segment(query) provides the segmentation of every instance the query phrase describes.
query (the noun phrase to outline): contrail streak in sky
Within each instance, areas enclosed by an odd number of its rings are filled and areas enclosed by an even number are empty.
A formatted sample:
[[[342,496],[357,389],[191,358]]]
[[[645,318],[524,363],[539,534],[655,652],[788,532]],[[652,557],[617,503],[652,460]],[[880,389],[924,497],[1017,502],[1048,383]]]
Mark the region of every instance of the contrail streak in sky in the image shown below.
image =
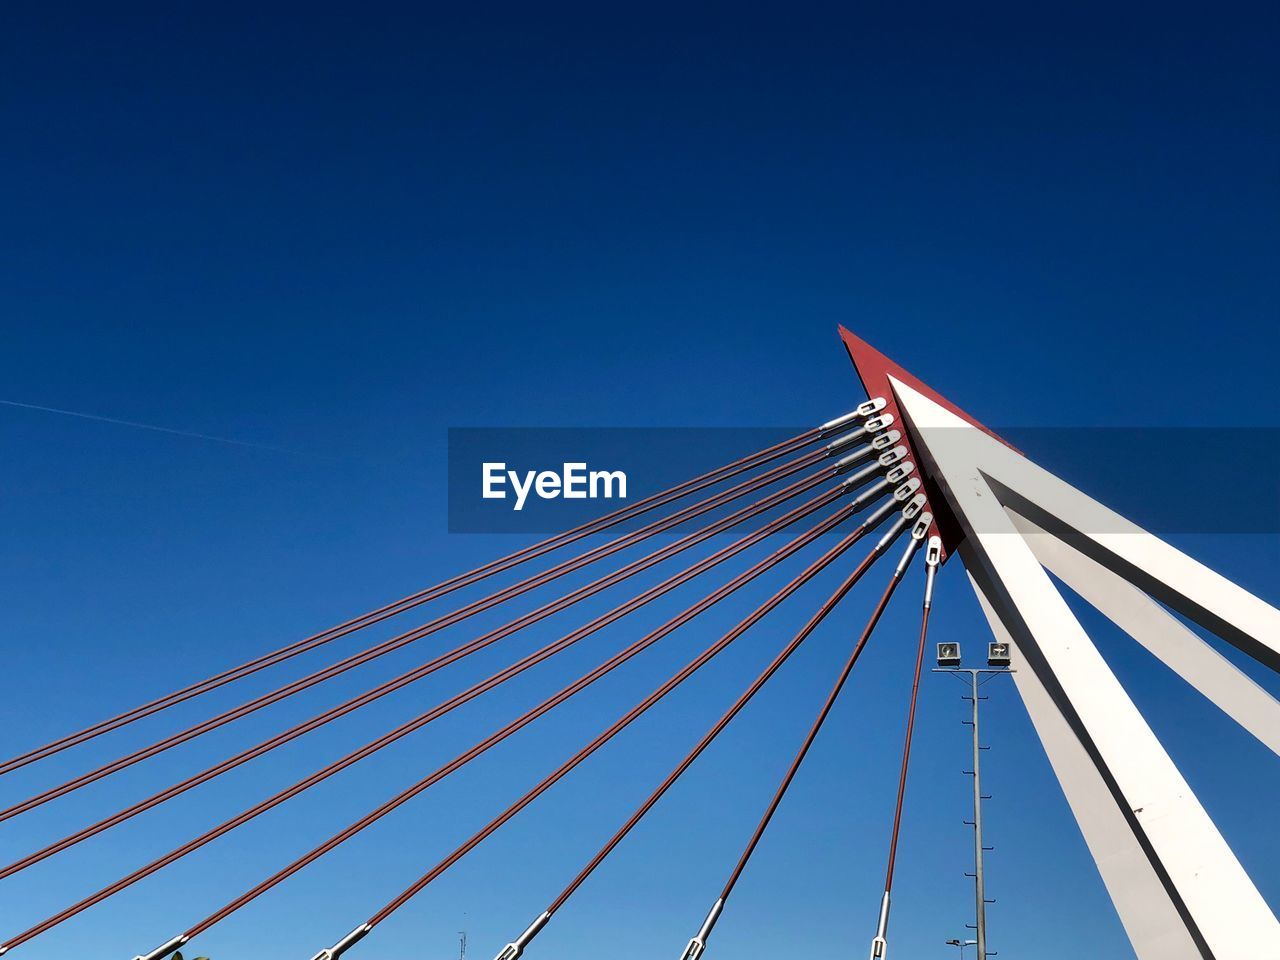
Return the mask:
[[[297,451],[271,445],[212,435],[86,413],[9,400],[0,400],[0,405],[72,417],[109,424],[157,432],[184,437],[243,447],[297,455]]]

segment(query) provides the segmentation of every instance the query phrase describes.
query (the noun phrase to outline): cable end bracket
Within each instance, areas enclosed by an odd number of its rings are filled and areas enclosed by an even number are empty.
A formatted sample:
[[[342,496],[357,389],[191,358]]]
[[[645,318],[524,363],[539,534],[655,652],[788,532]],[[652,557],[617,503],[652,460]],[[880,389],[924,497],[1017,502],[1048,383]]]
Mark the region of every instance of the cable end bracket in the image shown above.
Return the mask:
[[[514,941],[506,945],[494,960],[516,960],[522,955],[525,948],[542,929],[551,918],[551,913],[547,911],[542,914]]]
[[[887,954],[887,931],[890,909],[890,891],[886,889],[882,898],[876,933],[871,945],[869,960],[884,960]]]
[[[163,960],[177,951],[191,939],[185,933],[175,937],[148,953],[137,956],[133,960]]]
[[[926,582],[924,599],[923,603],[925,610],[929,610],[932,605],[935,578],[941,562],[942,552],[942,541],[939,536],[935,535],[930,537],[926,546],[925,558],[926,566]]]
[[[852,411],[821,425],[819,429],[820,434],[825,435],[840,429],[847,424],[855,420],[868,418],[882,411],[887,405],[886,399],[877,397],[865,401]]]
[[[312,960],[337,960],[352,946],[364,938],[373,928],[368,922],[354,929],[331,947],[321,951],[312,958]]]
[[[719,898],[711,909],[698,932],[689,942],[681,956],[681,960],[697,960],[705,952],[707,941],[724,908],[724,898]]]

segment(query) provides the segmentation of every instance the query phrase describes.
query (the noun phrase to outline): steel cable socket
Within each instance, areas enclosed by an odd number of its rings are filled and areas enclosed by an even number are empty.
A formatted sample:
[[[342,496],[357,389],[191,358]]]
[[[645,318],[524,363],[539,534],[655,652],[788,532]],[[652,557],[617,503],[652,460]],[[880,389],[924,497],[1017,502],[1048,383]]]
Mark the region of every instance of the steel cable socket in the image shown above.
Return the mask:
[[[870,417],[884,409],[887,404],[884,398],[876,397],[865,401],[852,411],[821,425],[818,429],[821,436],[826,436],[843,428],[855,420]]]
[[[894,417],[890,414],[883,415],[866,420],[862,426],[827,443],[824,448],[831,457],[852,443],[859,441],[870,435],[876,434],[884,430],[894,422]]]
[[[337,960],[352,946],[364,938],[372,929],[370,924],[364,923],[353,930],[332,946],[317,953],[311,960]]]

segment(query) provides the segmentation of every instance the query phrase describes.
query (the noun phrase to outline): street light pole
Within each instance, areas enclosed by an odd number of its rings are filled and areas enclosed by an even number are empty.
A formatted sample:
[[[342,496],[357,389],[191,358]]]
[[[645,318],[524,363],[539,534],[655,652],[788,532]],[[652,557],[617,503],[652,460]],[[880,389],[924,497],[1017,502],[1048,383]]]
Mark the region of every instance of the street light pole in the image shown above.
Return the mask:
[[[987,960],[985,902],[984,860],[980,758],[979,709],[979,670],[969,670],[971,679],[972,721],[972,767],[974,819],[976,939],[977,960]]]
[[[979,705],[982,698],[979,693],[980,674],[1000,674],[1013,672],[1008,668],[1010,649],[1007,643],[991,643],[988,649],[988,668],[960,668],[960,645],[955,643],[939,643],[938,648],[938,661],[941,666],[932,672],[957,675],[968,674],[970,688],[971,714],[971,720],[966,722],[972,727],[972,770],[965,772],[973,777],[973,809],[974,851],[975,941],[948,941],[960,947],[962,956],[965,945],[976,945],[977,960],[988,960],[985,907],[987,902],[985,894],[984,858],[985,850],[983,835],[981,769],[981,755]]]

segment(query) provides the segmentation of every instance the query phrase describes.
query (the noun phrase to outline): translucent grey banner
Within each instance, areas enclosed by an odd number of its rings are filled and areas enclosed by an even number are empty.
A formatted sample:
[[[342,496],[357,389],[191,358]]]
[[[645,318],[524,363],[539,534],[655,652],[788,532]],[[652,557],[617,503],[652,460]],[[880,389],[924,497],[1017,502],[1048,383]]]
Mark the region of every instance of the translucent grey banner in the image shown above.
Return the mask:
[[[451,533],[554,533],[588,521],[804,432],[801,428],[456,428],[449,430],[448,526]],[[996,428],[996,432],[1042,467],[1142,527],[1156,534],[1280,533],[1280,428]],[[752,471],[616,527],[620,531],[636,528],[667,512],[823,447],[818,441]],[[712,514],[712,518],[760,499],[784,484],[782,480]],[[792,480],[830,470],[829,459],[792,474]]]

